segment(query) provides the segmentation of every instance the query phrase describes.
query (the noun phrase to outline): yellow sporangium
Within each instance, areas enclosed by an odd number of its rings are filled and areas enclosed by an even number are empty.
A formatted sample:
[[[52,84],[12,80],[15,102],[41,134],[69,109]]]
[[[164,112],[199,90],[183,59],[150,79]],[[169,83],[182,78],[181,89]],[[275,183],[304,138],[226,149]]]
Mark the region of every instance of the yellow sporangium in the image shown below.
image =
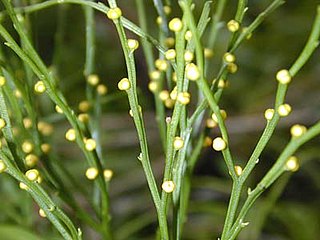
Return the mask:
[[[82,112],[88,112],[90,108],[91,107],[89,102],[86,100],[84,100],[80,102],[78,106],[78,109]]]
[[[227,118],[227,114],[225,110],[221,109],[220,108],[220,113],[222,117],[223,121],[224,120]],[[217,123],[218,123],[218,119],[215,113],[212,113],[211,118]]]
[[[173,18],[169,23],[169,29],[174,32],[178,32],[182,30],[183,25],[182,21],[178,18]]]
[[[159,99],[163,101],[167,100],[170,96],[169,92],[167,91],[169,90],[162,90],[159,94]]]
[[[185,40],[190,41],[192,38],[192,33],[189,29],[187,32],[186,30],[185,36]]]
[[[176,52],[175,49],[168,49],[165,53],[165,58],[168,60],[174,60],[176,56]]]
[[[0,76],[0,87],[4,86],[6,82],[6,80],[4,76]]]
[[[6,171],[7,167],[6,164],[2,161],[4,160],[0,160],[0,173],[2,173]]]
[[[46,88],[43,81],[38,81],[34,86],[34,91],[37,93],[44,93],[46,90]]]
[[[236,175],[239,176],[242,174],[243,170],[241,166],[236,165],[234,168],[235,170]]]
[[[40,175],[39,171],[36,169],[32,169],[28,170],[25,174],[25,176],[26,176],[28,180],[33,181],[37,181]]]
[[[290,132],[293,138],[294,136],[294,138],[302,136],[307,130],[308,129],[304,126],[299,124],[297,124],[293,125],[290,129]]]
[[[232,63],[235,62],[236,58],[235,55],[232,54],[228,52],[226,53],[225,53],[223,57],[224,61],[228,63]]]
[[[226,149],[227,145],[227,144],[223,138],[219,137],[218,137],[214,139],[212,145],[213,149],[217,151],[221,151]]]
[[[291,75],[289,71],[285,69],[281,69],[283,70],[278,71],[276,75],[276,80],[277,78],[278,82],[282,84],[286,84],[290,83],[291,79],[292,79]]]
[[[96,142],[95,140],[90,138],[91,139],[85,139],[84,141],[86,150],[88,151],[92,151],[96,149]]]
[[[113,176],[113,171],[109,169],[105,169],[103,172],[103,174],[105,181],[109,182]]]
[[[39,213],[38,211],[39,215],[40,216],[44,218],[46,218],[46,214],[44,210],[43,209],[39,209]]]
[[[128,78],[122,78],[118,83],[118,89],[124,91],[125,91],[129,90],[131,86],[130,82]]]
[[[184,141],[181,137],[177,136],[178,137],[175,137],[173,144],[175,150],[180,150],[184,145]]]
[[[155,61],[155,65],[158,70],[162,71],[166,71],[168,68],[168,64],[166,60],[162,59],[158,59]]]
[[[162,185],[162,188],[164,192],[168,193],[172,193],[174,191],[175,187],[175,185],[173,181],[164,181]]]
[[[184,60],[187,62],[191,62],[193,60],[194,56],[193,52],[192,52],[188,50],[186,50],[184,54]]]
[[[159,84],[158,83],[157,81],[150,81],[148,85],[148,89],[152,92],[155,93],[158,89]]]
[[[289,115],[292,109],[290,105],[288,104],[283,104],[279,106],[278,111],[278,112],[281,117],[284,117]]]
[[[65,133],[65,137],[67,140],[72,142],[76,140],[76,131],[72,128],[66,131],[68,132]]]
[[[0,118],[0,130],[2,130],[6,125],[6,123],[4,119],[2,118]]]
[[[186,65],[186,76],[189,80],[194,81],[198,80],[200,77],[200,72],[198,66],[193,63],[190,63]]]
[[[97,89],[96,89],[98,94],[102,96],[103,95],[107,94],[108,90],[107,86],[103,84],[99,84],[97,87]]]
[[[231,32],[235,32],[239,30],[240,26],[239,22],[238,22],[235,20],[230,20],[227,24],[228,30]]]
[[[42,152],[46,154],[50,152],[51,150],[51,145],[47,143],[43,143],[43,145],[42,143],[40,147]]]
[[[132,51],[136,50],[139,46],[139,42],[135,39],[128,39],[128,46],[131,51]]]
[[[94,167],[91,167],[87,169],[85,174],[86,176],[89,180],[93,180],[97,178],[95,177],[97,177],[99,173],[98,169]]]
[[[107,17],[112,20],[116,20],[120,18],[122,16],[122,12],[120,8],[116,7],[117,8],[110,8],[107,13]]]
[[[99,83],[100,80],[98,75],[94,74],[90,74],[87,78],[87,81],[90,85],[95,86]]]
[[[159,80],[161,76],[161,72],[157,70],[154,70],[150,72],[149,75],[150,79],[154,81],[155,81]]]
[[[36,155],[32,154],[28,154],[25,158],[25,162],[26,166],[30,167],[34,167],[39,161],[39,159]]]
[[[57,105],[55,107],[55,111],[60,114],[63,114],[63,110]]]
[[[25,153],[27,153],[27,154],[32,152],[34,148],[34,146],[32,142],[27,140],[23,142],[21,146],[22,147],[22,151]]]
[[[298,170],[299,168],[299,162],[297,157],[293,156],[291,156],[291,158],[290,156],[286,162],[285,166],[285,170],[294,172]]]
[[[265,110],[264,116],[267,121],[269,121],[273,118],[274,114],[274,109],[269,109]]]
[[[186,92],[180,92],[177,97],[177,101],[182,104],[185,105],[189,104],[190,102],[190,97],[191,97],[190,93]]]

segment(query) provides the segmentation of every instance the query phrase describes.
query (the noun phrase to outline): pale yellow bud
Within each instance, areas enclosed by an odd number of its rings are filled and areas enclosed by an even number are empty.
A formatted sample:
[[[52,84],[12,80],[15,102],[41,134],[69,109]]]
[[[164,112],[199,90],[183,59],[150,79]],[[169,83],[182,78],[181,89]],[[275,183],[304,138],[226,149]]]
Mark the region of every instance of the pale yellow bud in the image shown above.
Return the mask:
[[[205,58],[209,59],[213,57],[214,53],[212,52],[214,51],[208,48],[205,48],[204,50],[204,54]]]
[[[175,39],[171,37],[169,37],[165,39],[165,46],[169,48],[173,47],[175,43]]]
[[[200,72],[198,68],[195,64],[191,63],[190,63],[186,65],[186,76],[189,80],[194,81],[198,80],[200,77]]]
[[[105,95],[108,91],[107,85],[106,87],[104,84],[100,84],[96,87],[98,88],[96,89],[98,94],[101,95]]]
[[[177,97],[177,101],[182,104],[185,105],[189,104],[190,100],[190,93],[186,92],[180,92]]]
[[[228,63],[232,63],[235,62],[236,58],[234,55],[228,52],[226,53],[225,53],[223,57],[224,61]]]
[[[44,93],[46,90],[46,88],[43,81],[38,81],[34,86],[34,91],[37,93]]]
[[[224,121],[227,117],[227,114],[225,110],[221,109],[220,108],[220,113]],[[218,119],[215,113],[212,113],[211,117],[217,124],[218,120]]]
[[[38,130],[45,136],[48,136],[52,134],[53,132],[53,126],[51,124],[41,121],[39,121],[37,125]]]
[[[22,151],[26,153],[29,153],[33,151],[34,147],[33,143],[27,140],[23,142],[21,148],[22,146]]]
[[[177,87],[176,85],[170,93],[170,97],[172,100],[176,100],[178,96]]]
[[[2,161],[4,160],[0,160],[0,173],[2,173],[6,171],[7,167],[6,164]]]
[[[288,116],[290,114],[291,110],[292,110],[290,105],[288,104],[283,104],[279,106],[278,111],[279,115],[282,117]]]
[[[169,92],[166,90],[162,90],[159,94],[159,98],[163,101],[167,100],[170,96]]]
[[[35,181],[39,178],[40,174],[38,170],[36,169],[32,169],[28,170],[25,174],[28,180],[33,181]]]
[[[65,138],[69,141],[75,141],[76,139],[76,132],[75,130],[71,128],[72,129],[67,130],[66,135],[65,133]]]
[[[173,192],[175,188],[175,183],[174,185],[173,181],[164,181],[162,185],[162,188],[164,192],[169,193]]]
[[[135,39],[128,39],[128,46],[131,51],[132,51],[136,50],[139,46],[139,42]]]
[[[239,22],[238,22],[235,20],[230,20],[227,24],[228,30],[231,32],[235,32],[239,30],[240,26]]]
[[[79,110],[82,112],[88,112],[90,108],[90,103],[88,101],[84,100],[80,102],[78,106]]]
[[[187,32],[186,30],[185,36],[185,40],[190,41],[192,38],[192,33],[189,29]]]
[[[288,84],[291,80],[292,77],[291,76],[290,72],[288,70],[284,69],[283,69],[279,71],[278,72],[276,75],[276,79],[277,79],[279,83],[284,84]]]
[[[39,213],[38,211],[39,215],[40,216],[44,218],[46,218],[46,214],[44,210],[43,209],[39,209]]]
[[[170,98],[169,98],[165,100],[164,103],[165,106],[170,109],[173,108],[175,101]]]
[[[119,90],[125,91],[129,90],[131,86],[130,82],[128,78],[123,78],[119,81],[118,86]]]
[[[94,74],[90,74],[87,78],[87,81],[90,85],[95,86],[99,83],[100,80],[98,75]]]
[[[97,178],[95,177],[97,177],[99,173],[98,169],[94,167],[91,167],[87,169],[85,174],[86,176],[89,180],[93,180]]]
[[[188,50],[186,50],[184,54],[184,60],[187,62],[191,62],[193,60],[194,56],[193,52],[192,52]]]
[[[41,144],[40,149],[41,147],[42,152],[46,154],[50,152],[51,151],[51,147],[50,144],[46,143],[42,143],[44,144]]]
[[[32,120],[29,118],[24,118],[23,121],[24,127],[27,129],[31,128],[33,124],[32,125]]]
[[[265,119],[269,121],[270,120],[273,118],[274,114],[274,109],[267,109],[264,114]]]
[[[91,151],[95,150],[96,148],[96,141],[93,139],[87,139],[84,141],[86,150]]]
[[[159,16],[156,18],[156,23],[159,25],[161,25],[163,22],[162,18]]]
[[[161,76],[161,72],[157,70],[155,70],[149,73],[149,75],[150,79],[154,81],[159,80]]]
[[[293,138],[294,137],[299,137],[303,135],[307,130],[308,129],[304,126],[302,125],[296,124],[292,126],[290,130],[290,132]]]
[[[83,123],[88,123],[89,119],[89,115],[86,113],[82,113],[78,115],[79,122],[80,121]]]
[[[57,105],[55,107],[55,111],[58,113],[63,114],[63,110]]]
[[[27,185],[22,182],[19,183],[19,188],[23,190],[28,190],[29,189]]]
[[[233,74],[234,73],[236,73],[238,69],[238,66],[234,63],[229,63],[227,66],[228,71]]]
[[[176,52],[175,49],[170,49],[166,51],[165,54],[165,58],[168,60],[174,60],[176,56]]]
[[[6,80],[4,76],[0,76],[0,87],[4,86],[6,82]]]
[[[17,89],[15,91],[14,89],[14,94],[16,98],[21,98],[22,97],[22,93]]]
[[[286,170],[289,171],[295,172],[296,171],[299,169],[299,162],[297,157],[293,156],[291,156],[287,161],[285,167]]]
[[[31,167],[33,167],[38,163],[39,159],[36,155],[32,154],[28,154],[25,158],[25,162],[26,166]]]
[[[235,170],[236,175],[239,176],[242,174],[243,170],[241,166],[236,165],[234,168]]]
[[[178,18],[173,18],[169,23],[169,29],[174,32],[178,32],[182,30],[183,25],[182,21]]]
[[[120,8],[116,7],[117,8],[110,8],[107,13],[107,17],[112,20],[114,20],[118,19],[122,16],[122,12]]]
[[[113,171],[109,169],[105,169],[103,172],[104,177],[105,181],[108,181],[106,182],[110,181],[113,176]]]
[[[162,59],[158,59],[155,61],[155,65],[158,70],[162,71],[166,71],[168,68],[168,64],[166,60]]]
[[[158,86],[159,86],[158,82],[154,81],[150,81],[152,82],[149,82],[148,87],[150,91],[154,93],[158,90]]]
[[[203,147],[210,147],[211,146],[213,141],[212,138],[211,138],[207,136],[206,136],[203,142]]]
[[[212,145],[213,149],[217,151],[221,151],[226,149],[227,145],[227,144],[224,140],[223,138],[219,137],[218,137],[214,139]]]
[[[171,7],[167,5],[166,4],[163,8],[165,14],[168,15],[171,13]]]
[[[206,127],[209,128],[213,128],[217,126],[217,122],[212,119],[213,118],[208,118],[206,121]]]
[[[2,130],[6,125],[6,123],[4,119],[0,118],[0,130]]]
[[[180,137],[175,137],[173,144],[174,145],[174,149],[176,150],[180,150],[184,145],[184,140]]]

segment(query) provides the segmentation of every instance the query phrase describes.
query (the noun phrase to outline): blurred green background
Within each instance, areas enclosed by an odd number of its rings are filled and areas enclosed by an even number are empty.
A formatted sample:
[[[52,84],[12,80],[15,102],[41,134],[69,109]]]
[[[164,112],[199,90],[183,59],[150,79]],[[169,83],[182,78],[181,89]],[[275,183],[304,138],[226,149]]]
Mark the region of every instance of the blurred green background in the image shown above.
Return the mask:
[[[237,164],[244,166],[254,147],[261,133],[265,123],[263,113],[265,109],[273,106],[276,87],[275,74],[279,69],[289,67],[301,51],[309,34],[319,1],[314,0],[296,1],[289,1],[269,16],[249,41],[245,42],[236,53],[239,71],[230,77],[230,87],[226,89],[220,102],[221,106],[228,111],[227,127],[230,132],[231,148]],[[116,86],[119,79],[126,76],[124,61],[117,35],[113,25],[103,14],[96,13],[96,34],[97,38],[96,71],[102,81],[109,88],[103,107],[102,125],[103,129],[102,137],[104,158],[108,167],[114,171],[114,177],[110,183],[113,228],[115,232],[115,239],[153,239],[157,225],[155,211],[146,184],[145,178],[137,157],[140,152],[134,127],[128,112],[128,106],[126,96],[119,93]],[[315,240],[320,238],[320,162],[319,137],[298,150],[297,155],[301,161],[301,169],[292,175],[286,174],[268,191],[261,198],[250,213],[248,228],[241,233],[239,239]],[[85,99],[85,80],[83,74],[85,55],[85,27],[82,7],[74,5],[59,5],[30,15],[33,41],[47,65],[52,66],[59,78],[59,83],[69,103],[75,110],[80,101]],[[221,155],[210,148],[204,148],[195,170],[188,221],[186,224],[183,239],[215,239],[220,235],[225,215],[231,184]],[[290,86],[286,100],[294,109],[289,117],[282,120],[261,158],[258,166],[247,184],[253,188],[272,164],[290,139],[289,128],[294,123],[311,125],[320,119],[320,69],[318,49]],[[0,236],[10,236],[8,232],[13,231],[19,235],[24,235],[26,239],[59,239],[58,235],[45,220],[39,219],[35,209],[25,208],[23,202],[28,200],[8,176],[0,176]],[[84,172],[87,166],[77,147],[63,139],[68,125],[64,119],[55,117],[54,110],[49,101],[43,98],[39,106],[43,119],[51,119],[56,129],[52,142],[57,157],[88,190],[93,184],[85,179]],[[164,160],[154,114],[153,96],[148,90],[148,72],[141,47],[136,53],[136,59],[140,97],[145,114],[151,156],[154,172],[160,182]],[[226,41],[230,35],[224,25],[219,34],[214,53],[211,76],[215,75],[219,69],[221,56],[226,50]],[[271,1],[249,1],[249,8],[244,21],[247,26]],[[155,20],[157,16],[151,0],[145,0],[147,11],[150,34],[157,37],[158,29]],[[118,3],[126,17],[138,24],[135,7],[135,1],[119,0]],[[237,1],[229,1],[223,19],[225,23],[234,16]],[[100,239],[88,228],[84,239]],[[174,2],[172,16],[181,16],[181,11]],[[196,1],[195,13],[199,14],[204,1]],[[25,229],[35,233],[39,238],[26,237]],[[5,240],[18,238],[0,237]],[[10,227],[20,225],[19,229]]]

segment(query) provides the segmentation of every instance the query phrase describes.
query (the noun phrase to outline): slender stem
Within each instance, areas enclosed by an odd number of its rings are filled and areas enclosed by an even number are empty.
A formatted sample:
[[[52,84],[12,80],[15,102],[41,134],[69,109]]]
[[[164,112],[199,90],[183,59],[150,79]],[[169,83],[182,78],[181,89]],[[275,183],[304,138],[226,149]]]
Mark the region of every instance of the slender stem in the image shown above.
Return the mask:
[[[141,151],[141,155],[138,157],[142,164],[146,177],[149,188],[157,211],[160,228],[161,235],[162,239],[168,239],[168,233],[166,216],[167,215],[163,214],[161,202],[155,178],[154,177],[150,162],[146,135],[142,112],[139,109],[139,105],[137,96],[136,85],[136,74],[134,57],[133,53],[129,49],[126,35],[124,31],[123,22],[123,17],[114,21],[120,40],[126,63],[128,76],[131,86],[131,88],[127,91],[129,103],[131,110],[132,110],[133,118],[136,128],[140,144]],[[112,0],[108,0],[111,7],[116,7],[116,1]]]

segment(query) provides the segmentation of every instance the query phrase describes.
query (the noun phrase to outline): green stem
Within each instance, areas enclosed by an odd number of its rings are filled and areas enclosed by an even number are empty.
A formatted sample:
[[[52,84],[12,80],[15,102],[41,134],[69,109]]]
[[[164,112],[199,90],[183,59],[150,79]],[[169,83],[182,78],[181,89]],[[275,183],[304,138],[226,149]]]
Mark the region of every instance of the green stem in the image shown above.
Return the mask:
[[[141,151],[141,155],[138,157],[142,164],[146,177],[147,181],[156,209],[158,216],[159,225],[162,239],[168,239],[168,233],[166,216],[167,215],[163,214],[159,193],[157,187],[156,181],[154,177],[150,162],[146,135],[142,112],[139,109],[139,105],[137,97],[136,84],[136,74],[134,57],[133,53],[129,49],[126,35],[124,31],[123,22],[123,16],[119,19],[113,21],[115,25],[119,36],[125,59],[127,68],[128,78],[132,87],[127,91],[129,103],[131,110],[132,110],[133,118],[136,128],[140,144]],[[109,0],[110,7],[116,7],[116,0]]]

